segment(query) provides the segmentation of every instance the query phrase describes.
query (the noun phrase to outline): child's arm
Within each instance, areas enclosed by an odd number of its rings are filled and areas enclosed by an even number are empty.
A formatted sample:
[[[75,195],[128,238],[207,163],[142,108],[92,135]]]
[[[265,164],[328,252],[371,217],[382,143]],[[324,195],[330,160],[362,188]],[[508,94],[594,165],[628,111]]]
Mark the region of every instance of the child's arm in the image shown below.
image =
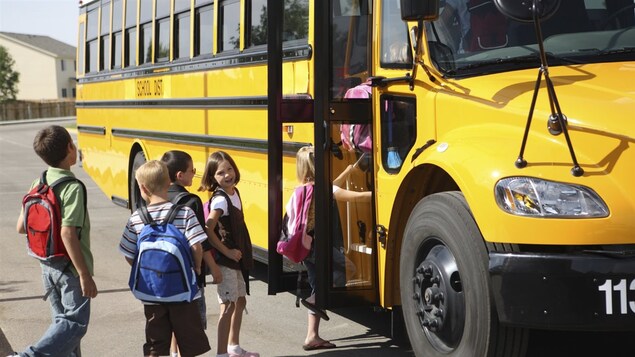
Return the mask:
[[[82,296],[93,298],[97,296],[98,292],[96,285],[88,269],[81,251],[79,239],[77,233],[77,228],[70,226],[62,226],[61,231],[61,238],[72,262],[79,275],[82,292]]]
[[[239,262],[242,257],[242,253],[237,249],[230,249],[222,243],[215,233],[214,230],[222,213],[222,210],[216,209],[210,212],[207,222],[206,230],[212,246],[216,248],[220,253],[233,260]]]
[[[22,208],[19,217],[17,221],[16,229],[19,234],[25,234],[26,232],[24,228],[24,212]]]
[[[203,253],[203,259],[206,264],[210,270],[214,284],[218,284],[223,281],[222,280],[222,274],[220,269],[218,265],[215,261],[213,256],[210,249],[210,251],[204,252]]]
[[[197,274],[201,274],[201,265],[203,257],[203,252],[202,247],[200,243],[196,243],[190,247],[191,249],[194,263],[194,267]]]

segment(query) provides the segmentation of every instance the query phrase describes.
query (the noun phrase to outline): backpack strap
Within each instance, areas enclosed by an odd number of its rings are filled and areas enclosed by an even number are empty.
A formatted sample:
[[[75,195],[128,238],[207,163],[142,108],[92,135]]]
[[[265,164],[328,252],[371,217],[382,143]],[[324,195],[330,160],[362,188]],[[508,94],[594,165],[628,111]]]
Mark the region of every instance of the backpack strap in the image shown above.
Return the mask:
[[[86,218],[88,214],[87,203],[87,191],[85,185],[82,181],[75,177],[69,176],[63,176],[49,185],[48,185],[52,190],[57,186],[63,183],[73,181],[79,183],[83,193],[83,203],[85,215],[84,216],[84,223],[86,222]],[[46,175],[49,170],[45,170],[42,174],[40,178],[40,188],[38,191],[42,194],[44,186],[48,184],[46,179]],[[81,239],[81,234],[80,236],[78,230],[78,238]]]
[[[168,212],[164,222],[164,224],[170,223],[174,223],[173,222],[179,212],[184,206],[185,205],[180,205],[174,204],[170,209]]]
[[[181,204],[181,205],[185,204],[185,199],[188,198],[188,199],[194,194],[192,194],[189,192],[180,192],[175,196],[173,197],[172,202],[174,205]]]
[[[213,195],[212,198],[213,200],[213,197],[219,195],[224,197],[226,201],[227,205],[227,215],[230,216],[231,212],[230,205],[233,206],[233,205],[230,198],[225,191],[221,190],[216,190]],[[208,205],[209,205],[208,209],[211,214],[211,202],[212,200],[210,198]],[[238,192],[235,187],[236,192],[238,193]]]
[[[154,224],[155,223],[148,211],[147,206],[144,205],[140,205],[140,206],[137,211],[138,211],[140,217],[143,223],[146,225]]]

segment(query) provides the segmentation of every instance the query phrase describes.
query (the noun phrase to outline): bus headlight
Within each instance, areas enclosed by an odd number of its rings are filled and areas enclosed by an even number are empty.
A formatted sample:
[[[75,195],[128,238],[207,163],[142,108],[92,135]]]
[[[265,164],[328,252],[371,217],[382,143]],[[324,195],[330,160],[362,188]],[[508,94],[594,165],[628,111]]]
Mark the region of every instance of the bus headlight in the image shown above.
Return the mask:
[[[510,177],[498,181],[495,187],[495,196],[498,206],[506,212],[517,215],[553,218],[595,218],[608,216],[609,210],[603,200],[591,189],[587,187],[550,181],[528,177]]]

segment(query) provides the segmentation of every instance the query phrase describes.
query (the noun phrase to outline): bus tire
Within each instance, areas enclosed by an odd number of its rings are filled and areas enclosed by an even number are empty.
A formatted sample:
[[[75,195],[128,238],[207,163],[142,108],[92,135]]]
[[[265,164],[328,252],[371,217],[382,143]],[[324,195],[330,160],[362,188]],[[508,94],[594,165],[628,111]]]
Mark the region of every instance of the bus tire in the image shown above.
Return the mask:
[[[131,167],[131,172],[129,178],[129,186],[130,208],[131,212],[136,211],[144,202],[141,195],[140,189],[136,181],[135,176],[137,169],[146,162],[146,158],[143,151],[139,151],[134,154],[134,156]]]
[[[464,197],[461,192],[442,192],[425,197],[416,205],[407,222],[401,249],[400,266],[400,280],[401,298],[404,320],[411,344],[416,356],[458,356],[519,357],[525,355],[528,336],[527,329],[500,327],[491,293],[488,268],[488,250]]]

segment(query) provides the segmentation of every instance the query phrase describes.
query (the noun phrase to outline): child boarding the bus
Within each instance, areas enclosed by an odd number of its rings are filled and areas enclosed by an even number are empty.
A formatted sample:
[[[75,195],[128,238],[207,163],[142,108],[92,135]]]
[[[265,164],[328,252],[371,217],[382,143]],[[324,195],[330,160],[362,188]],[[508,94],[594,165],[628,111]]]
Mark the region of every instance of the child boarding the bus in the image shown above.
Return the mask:
[[[211,199],[205,204],[207,232],[213,246],[220,253],[217,258],[222,274],[222,282],[217,285],[220,313],[217,329],[217,357],[259,357],[259,353],[245,351],[240,345],[239,337],[243,311],[246,307],[246,296],[249,291],[249,270],[253,268],[252,245],[242,210],[242,202],[236,186],[240,180],[240,174],[234,160],[226,153],[222,151],[218,151],[211,154],[206,165],[199,190],[213,192]]]
[[[192,185],[193,178],[196,172],[192,158],[188,153],[178,150],[172,150],[165,153],[161,159],[167,166],[171,183],[168,189],[168,199],[174,204],[182,204],[192,209],[195,213],[201,227],[205,227],[205,222],[203,204],[199,196],[189,192],[186,188]],[[198,300],[199,307],[199,311],[204,329],[207,329],[206,302],[205,299],[204,288],[206,285],[206,272],[212,275],[212,283],[217,284],[222,280],[222,275],[220,269],[213,256],[214,251],[209,238],[202,242],[203,254],[203,262],[201,268],[201,273],[197,278],[201,296]],[[172,357],[178,357],[178,345],[175,337],[173,334],[170,352]]]
[[[152,300],[142,300],[146,319],[146,342],[143,346],[144,356],[164,356],[169,354],[172,337],[174,334],[178,343],[179,351],[182,356],[198,356],[210,350],[209,342],[204,330],[199,311],[199,303],[196,301],[202,297],[199,292],[191,300],[179,302],[159,302]],[[138,242],[142,237],[142,233],[146,225],[141,215],[147,216],[158,224],[163,224],[168,221],[174,205],[168,200],[168,189],[170,185],[170,179],[167,166],[163,161],[153,160],[144,164],[137,169],[135,175],[141,194],[146,206],[135,211],[130,217],[123,232],[119,245],[119,249],[129,264],[134,268],[139,252]],[[195,212],[185,206],[179,206],[173,218],[172,223],[177,230],[181,231],[191,250],[192,268],[199,275],[202,259],[202,250],[201,243],[208,238],[198,221]]]

